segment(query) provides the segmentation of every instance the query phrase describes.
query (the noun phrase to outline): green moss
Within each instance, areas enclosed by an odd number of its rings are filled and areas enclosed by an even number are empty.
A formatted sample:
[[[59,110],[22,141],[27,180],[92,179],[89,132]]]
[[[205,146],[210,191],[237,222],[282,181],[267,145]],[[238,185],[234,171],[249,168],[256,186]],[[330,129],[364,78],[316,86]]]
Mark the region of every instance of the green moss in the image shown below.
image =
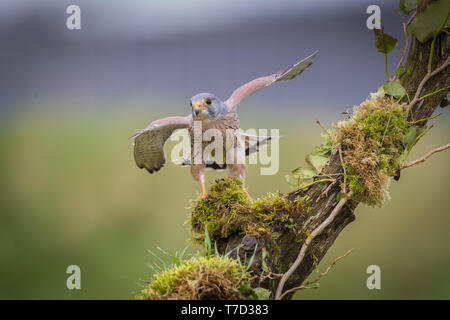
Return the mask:
[[[220,300],[228,300],[243,299],[254,300],[269,299],[271,294],[269,290],[260,287],[252,288],[250,284],[250,278],[251,274],[246,266],[239,261],[226,256],[212,255],[205,256],[196,256],[164,268],[164,270],[153,275],[152,281],[146,282],[146,286],[134,297],[138,300]]]
[[[243,226],[251,217],[239,213],[251,207],[251,203],[246,194],[241,179],[229,177],[228,178],[215,181],[212,185],[207,197],[204,199],[200,199],[192,203],[190,219],[189,220],[193,237],[192,237],[195,242],[203,243],[204,239],[204,230],[206,224],[211,240],[214,242],[221,238],[226,238],[232,234],[243,230]]]
[[[265,197],[260,199],[256,199],[253,203],[251,209],[255,211],[256,218],[266,226],[270,226],[279,215],[276,213],[284,212],[288,212],[292,210],[292,207],[289,201],[283,196],[278,193],[268,193]]]
[[[310,208],[309,203],[306,199],[306,197],[297,197],[294,202],[289,201],[286,195],[284,195],[277,193],[269,193],[264,198],[255,200],[252,206],[252,210],[254,211],[254,215],[262,229],[267,230],[267,234],[276,241],[276,236],[284,232],[292,232],[297,237],[298,233],[296,221],[300,216],[305,217],[309,214]]]
[[[347,180],[349,190],[353,192],[354,195],[359,195],[363,194],[364,190],[364,183],[361,178],[357,173],[351,166],[347,166],[347,173],[348,171]]]
[[[179,265],[161,272],[153,276],[153,280],[135,297],[140,300],[184,299],[225,299],[227,300],[240,298],[240,288],[242,279],[249,276],[244,267],[235,260],[228,257],[215,255],[207,257],[195,257],[184,261]]]
[[[394,175],[398,168],[405,148],[404,143],[405,136],[408,131],[409,127],[405,113],[405,105],[401,105],[394,99],[374,94],[370,99],[355,107],[353,116],[347,121],[339,123],[336,127],[337,143],[340,143],[343,151],[343,159],[346,167],[348,188],[353,192],[356,199],[372,206],[382,206],[388,194],[387,189],[390,177]]]
[[[269,193],[263,198],[250,202],[246,195],[242,182],[238,179],[234,178],[227,178],[214,182],[207,198],[194,201],[191,210],[191,215],[189,221],[191,228],[193,241],[199,243],[203,243],[205,235],[205,226],[207,226],[208,232],[212,243],[219,242],[236,233],[249,234],[256,236],[266,236],[270,239],[272,232],[289,231],[297,232],[295,231],[294,215],[303,214],[307,206],[304,199],[299,198],[293,203],[288,200],[286,196],[279,193]]]

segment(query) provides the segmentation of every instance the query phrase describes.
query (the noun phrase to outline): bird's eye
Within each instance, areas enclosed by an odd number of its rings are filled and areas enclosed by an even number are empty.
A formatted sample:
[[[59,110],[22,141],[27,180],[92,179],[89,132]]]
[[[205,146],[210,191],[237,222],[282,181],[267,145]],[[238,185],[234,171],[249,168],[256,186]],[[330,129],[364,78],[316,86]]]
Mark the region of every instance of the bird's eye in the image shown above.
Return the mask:
[[[205,99],[205,104],[207,105],[211,105],[212,101],[210,98],[206,98],[208,99]]]

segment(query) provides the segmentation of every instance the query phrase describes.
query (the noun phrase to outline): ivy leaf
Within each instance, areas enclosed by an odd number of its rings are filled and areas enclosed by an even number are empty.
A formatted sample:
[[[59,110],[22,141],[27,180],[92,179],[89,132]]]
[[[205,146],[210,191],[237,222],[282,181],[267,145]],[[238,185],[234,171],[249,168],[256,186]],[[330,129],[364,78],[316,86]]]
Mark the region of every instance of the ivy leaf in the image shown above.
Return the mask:
[[[324,135],[321,136],[326,139],[328,139],[318,146],[315,147],[311,153],[311,154],[315,155],[319,155],[329,157],[331,156],[332,143],[331,142],[328,138],[328,136],[324,134]]]
[[[268,254],[267,250],[264,246],[262,249],[262,259],[261,257],[262,265],[262,270],[266,272],[269,272],[270,271],[266,263],[266,258]]]
[[[383,86],[383,90],[384,90],[386,94],[390,95],[397,99],[405,95],[406,94],[406,90],[404,88],[400,83],[400,81],[396,80],[391,82],[386,82]]]
[[[258,287],[254,289],[253,288],[254,298],[256,295],[257,299],[258,300],[269,300],[270,298],[271,293],[270,291],[266,289],[261,287]]]
[[[405,149],[409,149],[409,147],[411,147],[415,140],[417,136],[417,127],[415,126],[411,126],[408,130],[408,131],[404,137],[404,143]]]
[[[399,8],[406,14],[409,14],[413,11],[417,9],[418,4],[419,0],[400,0]]]
[[[294,189],[301,188],[310,184],[313,182],[313,177],[317,174],[313,170],[305,168],[300,167],[292,171],[294,172],[290,175],[286,175],[285,178],[288,184]]]
[[[395,74],[397,77],[401,76],[405,71],[405,67],[403,66],[399,66],[396,71]]]
[[[332,144],[331,140],[326,136],[326,140],[320,145],[315,147],[311,153],[307,155],[305,159],[308,164],[309,168],[305,168],[301,167],[294,169],[290,175],[286,175],[285,178],[287,182],[293,189],[302,188],[311,184],[314,180],[314,176],[322,171],[323,167],[327,164],[331,156]]]
[[[310,169],[300,168],[298,175],[298,187],[301,188],[313,182],[313,177],[315,176],[316,172]]]
[[[320,173],[325,165],[327,164],[331,155],[331,147],[332,149],[331,143],[328,139],[320,145],[315,147],[311,153],[307,155],[305,159],[306,161],[316,173]]]
[[[241,282],[239,290],[241,298],[245,299],[258,300],[267,300],[270,298],[271,292],[268,290],[261,287],[258,287],[253,289],[248,281],[245,281]]]
[[[248,281],[245,281],[241,282],[239,289],[241,296],[246,297],[251,296],[253,292],[253,291],[249,282]]]
[[[329,159],[329,157],[327,157],[319,155],[312,154],[308,154],[305,159],[308,164],[314,169],[315,173],[320,173],[327,163]]]
[[[207,224],[205,224],[205,237],[203,246],[207,256],[209,256],[211,255],[212,247],[210,238],[208,230]]]
[[[407,28],[408,33],[414,34],[419,41],[423,43],[431,39],[434,35],[440,28],[443,24],[449,12],[450,8],[450,1],[446,0],[438,0],[431,3],[426,7],[426,9],[417,14],[417,15]],[[448,19],[444,27],[450,26],[450,19]]]
[[[384,89],[384,85],[382,86],[380,86],[377,91],[376,93],[372,93],[372,95],[375,95],[384,96],[386,93]]]
[[[298,181],[298,177],[296,177],[292,175],[285,175],[285,179],[288,184],[291,188],[292,189],[297,189]]]
[[[413,145],[419,141],[416,141],[417,137],[421,135],[427,128],[426,126],[420,127],[415,126],[411,126],[406,134],[404,138],[404,145],[406,150],[409,150]]]
[[[387,54],[394,48],[398,41],[397,39],[385,33],[383,29],[374,29],[375,39],[375,46],[378,51],[382,53]]]

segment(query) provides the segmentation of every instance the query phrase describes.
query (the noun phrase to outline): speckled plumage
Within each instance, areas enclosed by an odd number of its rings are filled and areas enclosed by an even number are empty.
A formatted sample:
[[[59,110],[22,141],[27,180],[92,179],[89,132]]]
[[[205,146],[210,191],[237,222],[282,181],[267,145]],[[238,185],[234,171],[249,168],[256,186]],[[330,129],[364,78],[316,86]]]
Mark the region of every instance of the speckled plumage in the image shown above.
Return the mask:
[[[229,110],[227,114],[223,115],[216,119],[212,120],[206,120],[202,121],[202,134],[209,129],[216,129],[221,133],[224,138],[223,145],[223,159],[226,164],[231,176],[235,176],[245,180],[246,163],[240,164],[235,160],[234,163],[226,163],[227,155],[228,152],[232,152],[235,150],[227,150],[227,136],[226,131],[231,129],[238,132],[240,128],[239,120],[237,114],[235,107],[233,110]],[[202,164],[195,164],[194,159],[195,155],[192,151],[194,148],[194,127],[192,121],[189,128],[189,134],[191,138],[191,174],[194,179],[201,182],[202,178],[204,178],[204,173],[206,165],[206,159],[202,158]],[[201,151],[203,152],[206,146],[210,144],[213,141],[203,141]],[[236,149],[236,141],[233,141],[232,146]],[[219,167],[223,163],[218,163]]]

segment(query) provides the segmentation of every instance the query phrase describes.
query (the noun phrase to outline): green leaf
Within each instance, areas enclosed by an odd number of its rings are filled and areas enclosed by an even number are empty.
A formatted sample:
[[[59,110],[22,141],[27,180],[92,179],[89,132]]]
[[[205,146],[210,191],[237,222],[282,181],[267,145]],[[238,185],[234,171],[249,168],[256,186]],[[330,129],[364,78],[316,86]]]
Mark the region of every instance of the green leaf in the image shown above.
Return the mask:
[[[326,140],[318,146],[315,147],[311,153],[307,155],[305,159],[308,164],[309,168],[303,168],[301,167],[294,169],[290,175],[286,175],[285,178],[287,182],[293,189],[302,188],[313,183],[315,175],[321,172],[323,168],[328,162],[331,155],[332,145],[331,139],[326,134],[325,138]]]
[[[417,8],[419,0],[400,0],[399,8],[406,14],[409,14]]]
[[[380,86],[377,91],[376,93],[370,93],[373,95],[377,95],[384,96],[386,93],[383,87],[385,85],[381,86]]]
[[[253,291],[257,298],[257,300],[269,300],[270,298],[271,292],[264,288],[258,287],[253,290]]]
[[[417,136],[417,127],[415,126],[411,126],[406,134],[404,138],[404,143],[405,149],[409,149],[409,148],[414,142]]]
[[[403,66],[399,66],[396,71],[395,74],[397,77],[401,76],[405,71],[405,67]]]
[[[327,140],[318,146],[315,147],[311,153],[313,155],[318,155],[323,156],[330,157],[331,153],[332,146],[330,141],[327,136],[324,136],[325,140],[326,138]]]
[[[405,150],[409,150],[419,141],[421,137],[427,129],[427,126],[418,127],[416,126],[411,126],[406,134],[404,138],[404,142]]]
[[[306,168],[298,167],[300,168],[295,169],[292,173],[296,176],[301,178],[305,178],[306,179],[314,177],[315,173],[316,174],[313,170]]]
[[[406,94],[406,90],[404,88],[400,83],[400,81],[396,80],[397,81],[387,82],[383,85],[383,90],[384,90],[386,94],[393,96],[395,98],[399,98]]]
[[[294,189],[301,188],[313,182],[313,177],[315,176],[316,172],[310,169],[307,169],[300,167],[292,171],[294,172],[290,175],[286,175],[285,177],[288,184]]]
[[[240,295],[242,299],[261,300],[266,300],[270,299],[271,292],[268,290],[264,288],[259,287],[252,289],[250,283],[247,281],[242,281],[239,288]]]
[[[423,11],[419,12],[412,22],[410,24],[407,29],[408,33],[414,34],[419,41],[423,43],[433,38],[434,34],[439,31],[440,28],[446,19],[450,9],[450,0],[437,0],[437,1],[430,3]],[[450,26],[450,21],[449,19],[444,27]]]
[[[249,282],[248,281],[244,281],[242,282],[241,283],[239,289],[241,295],[244,295],[242,296],[246,297],[251,295],[253,291]]]
[[[311,153],[307,155],[305,159],[306,161],[316,173],[320,173],[325,165],[327,164],[331,155],[331,141],[327,140],[320,145],[315,147]]]
[[[265,261],[268,254],[267,250],[264,246],[262,249],[262,259],[261,257],[262,265],[262,270],[265,272],[269,272],[269,269],[266,263],[266,261]]]
[[[327,163],[329,159],[329,157],[327,157],[319,155],[318,155],[311,154],[307,155],[305,159],[310,166],[314,169],[315,173],[320,173]]]
[[[301,188],[313,182],[313,177],[314,177],[316,173],[313,170],[300,168],[302,169],[298,175],[298,188]]]
[[[256,252],[258,245],[257,243],[255,246],[255,247],[254,251],[250,259],[246,268],[249,269],[250,269],[250,268],[253,263],[254,257],[255,259]]]
[[[298,181],[298,177],[296,177],[292,175],[285,175],[285,179],[288,184],[291,188],[292,189],[297,189]]]
[[[205,224],[205,235],[204,244],[204,248],[206,252],[206,256],[210,256],[212,251],[212,246],[208,230],[207,224]]]
[[[397,43],[398,40],[389,35],[385,33],[384,33],[383,29],[374,29],[375,39],[375,46],[379,52],[386,54],[390,52],[394,48]]]

